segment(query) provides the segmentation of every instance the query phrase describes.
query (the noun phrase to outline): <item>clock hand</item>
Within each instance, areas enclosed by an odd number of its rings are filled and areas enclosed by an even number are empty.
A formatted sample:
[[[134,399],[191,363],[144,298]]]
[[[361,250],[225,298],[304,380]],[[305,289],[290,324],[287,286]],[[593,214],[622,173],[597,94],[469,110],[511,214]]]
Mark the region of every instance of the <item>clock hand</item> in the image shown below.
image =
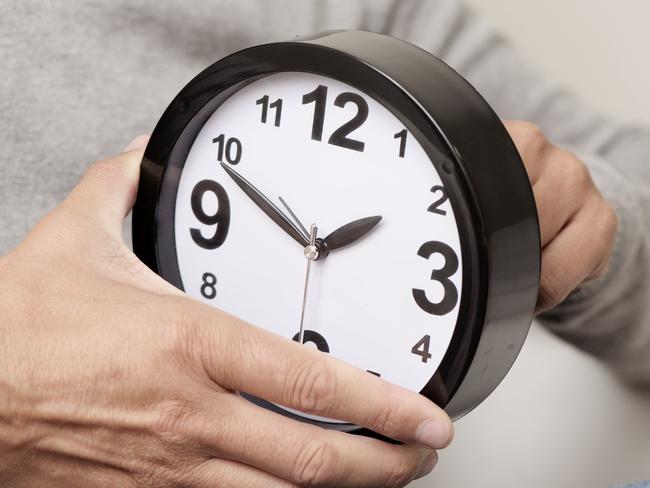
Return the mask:
[[[297,224],[304,233],[307,236],[311,235],[310,234],[297,216],[286,202],[282,197],[279,197],[279,199],[282,204],[286,209]]]
[[[340,227],[332,232],[319,243],[323,254],[324,254],[351,244],[362,238],[372,230],[381,220],[383,216],[373,216],[356,220]]]
[[[309,246],[309,240],[307,236],[303,234],[289,218],[262,193],[241,175],[222,161],[221,165],[226,172],[233,180],[260,209],[291,237],[304,247]]]
[[[308,288],[311,264],[320,254],[318,249],[316,246],[316,238],[318,229],[316,225],[312,224],[310,228],[310,237],[308,245],[304,248],[304,253],[307,260],[307,264],[304,288],[300,322],[299,343],[304,344],[304,320]]]

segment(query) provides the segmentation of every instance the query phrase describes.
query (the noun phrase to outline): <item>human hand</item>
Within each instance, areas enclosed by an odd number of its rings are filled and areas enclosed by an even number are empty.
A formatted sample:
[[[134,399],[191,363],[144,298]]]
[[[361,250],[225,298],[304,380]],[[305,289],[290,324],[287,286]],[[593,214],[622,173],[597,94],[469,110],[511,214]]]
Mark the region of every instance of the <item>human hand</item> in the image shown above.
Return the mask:
[[[510,121],[505,124],[522,158],[532,185],[539,215],[542,247],[541,287],[536,311],[540,313],[559,305],[574,290],[586,281],[602,276],[607,269],[618,224],[616,213],[596,188],[584,163],[573,154],[552,144],[538,127],[527,122]]]
[[[284,487],[295,486],[398,487],[431,470],[437,459],[435,450],[449,444],[453,430],[446,413],[421,396],[393,385],[323,354],[279,337],[191,299],[158,277],[136,258],[121,239],[121,223],[135,199],[143,141],[139,148],[95,164],[63,203],[39,223],[19,247],[0,261],[0,486],[131,487]],[[235,394],[240,391],[320,416],[344,419],[409,444],[402,445],[321,429],[259,408]]]

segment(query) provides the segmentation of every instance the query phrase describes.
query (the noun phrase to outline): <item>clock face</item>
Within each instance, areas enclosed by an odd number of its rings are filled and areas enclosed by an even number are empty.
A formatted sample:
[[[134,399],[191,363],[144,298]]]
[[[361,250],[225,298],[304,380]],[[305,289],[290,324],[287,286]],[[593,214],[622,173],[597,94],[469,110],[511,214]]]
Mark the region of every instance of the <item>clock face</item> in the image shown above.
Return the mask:
[[[307,230],[315,223],[318,237],[323,239],[340,226],[366,217],[381,216],[381,222],[353,243],[311,263],[304,315],[305,347],[314,347],[408,389],[420,392],[436,372],[449,345],[457,323],[462,285],[462,260],[458,226],[440,176],[425,151],[395,115],[370,96],[342,82],[319,75],[294,72],[265,76],[235,92],[212,114],[195,138],[183,168],[176,197],[174,227],[178,269],[187,294],[291,340],[299,333],[307,264],[304,248],[267,216],[236,182],[235,174],[245,178],[291,219],[279,198],[284,200]]]

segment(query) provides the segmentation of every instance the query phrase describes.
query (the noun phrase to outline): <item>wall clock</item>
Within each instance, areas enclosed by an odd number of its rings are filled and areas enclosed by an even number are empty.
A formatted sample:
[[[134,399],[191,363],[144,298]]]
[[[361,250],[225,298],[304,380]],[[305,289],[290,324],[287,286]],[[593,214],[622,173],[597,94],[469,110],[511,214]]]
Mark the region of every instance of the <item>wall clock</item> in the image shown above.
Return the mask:
[[[159,120],[145,153],[133,222],[134,251],[149,267],[191,296],[287,338],[302,342],[383,378],[429,397],[457,419],[483,401],[505,376],[522,347],[534,313],[540,274],[540,237],[534,198],[523,164],[501,121],[480,95],[456,72],[424,50],[385,35],[354,31],[336,31],[294,41],[255,46],[223,58],[198,75],[176,97]],[[330,428],[359,433],[357,426],[304,414],[254,399],[270,409]]]

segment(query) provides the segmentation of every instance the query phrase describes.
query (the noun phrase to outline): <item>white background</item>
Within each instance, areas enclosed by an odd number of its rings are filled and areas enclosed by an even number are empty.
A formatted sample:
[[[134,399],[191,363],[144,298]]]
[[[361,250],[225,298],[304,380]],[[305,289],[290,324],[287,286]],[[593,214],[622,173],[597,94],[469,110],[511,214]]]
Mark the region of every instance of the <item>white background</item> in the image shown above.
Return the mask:
[[[533,332],[511,374],[492,397],[476,411],[457,423],[457,437],[453,446],[441,453],[439,465],[431,476],[412,485],[419,488],[493,488],[600,488],[650,478],[650,395],[626,390],[597,362],[579,353],[538,328]],[[573,90],[594,107],[615,117],[650,124],[650,31],[647,26],[650,15],[650,2],[643,0],[596,1],[592,0],[551,0],[544,2],[509,0],[470,0],[471,4],[517,44],[523,55],[545,75]]]

